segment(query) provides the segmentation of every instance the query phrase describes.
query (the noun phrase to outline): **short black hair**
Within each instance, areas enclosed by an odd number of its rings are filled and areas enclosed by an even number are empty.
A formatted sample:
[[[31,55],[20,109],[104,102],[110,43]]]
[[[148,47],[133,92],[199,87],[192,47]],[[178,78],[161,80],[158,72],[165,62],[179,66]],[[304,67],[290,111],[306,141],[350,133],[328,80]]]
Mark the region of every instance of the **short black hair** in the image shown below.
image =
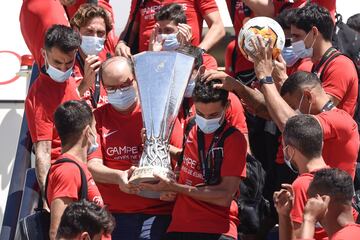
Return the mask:
[[[296,115],[288,119],[285,125],[283,133],[284,141],[286,145],[290,145],[294,147],[302,153],[306,157],[310,160],[316,157],[320,157],[322,154],[323,132],[321,127],[319,123],[313,116],[306,114],[299,114],[301,115]]]
[[[284,83],[281,88],[280,92],[281,96],[283,96],[287,94],[291,94],[291,95],[305,86],[321,86],[321,84],[320,80],[317,76],[316,74],[308,72],[300,71],[299,71],[290,75],[286,81]]]
[[[193,57],[195,58],[194,64],[194,68],[198,70],[203,63],[203,56],[202,49],[192,45],[188,44],[187,44],[179,47],[176,51]]]
[[[192,97],[194,102],[209,103],[218,102],[219,100],[224,107],[228,101],[228,91],[221,89],[214,88],[213,85],[216,84],[221,83],[221,80],[217,79],[213,79],[213,80],[207,82],[203,81],[196,81],[196,82]]]
[[[309,197],[313,197],[317,194],[322,195],[328,195],[336,202],[340,204],[346,203],[347,204],[351,204],[352,199],[354,194],[354,190],[353,181],[350,175],[346,172],[342,170],[335,168],[325,168],[327,169],[322,169],[315,172],[313,180],[310,184],[307,193]]]
[[[306,4],[305,6],[296,10],[291,16],[290,23],[296,27],[303,30],[307,33],[315,26],[319,31],[322,35],[325,40],[331,41],[334,25],[334,23],[329,12],[326,8],[319,6],[315,4]]]
[[[53,26],[48,29],[45,35],[44,45],[45,49],[49,51],[50,50],[54,47],[58,48],[60,50],[65,53],[68,53],[75,50],[79,48],[81,44],[81,37],[79,33],[70,27],[64,25],[54,24]]]
[[[284,30],[286,29],[290,29],[291,27],[290,19],[291,19],[293,14],[295,13],[296,9],[288,8],[287,8],[283,10],[275,19]]]
[[[360,33],[360,13],[356,14],[348,18],[347,23],[348,26],[354,30]]]
[[[169,4],[165,5],[162,7],[160,9],[155,15],[156,22],[157,21],[162,21],[166,20],[173,21],[177,25],[180,23],[187,23],[187,21],[185,13],[183,9],[182,5],[177,4],[173,3],[174,4]]]
[[[84,101],[75,100],[71,100],[64,103],[57,108],[54,115],[55,125],[57,131],[61,140],[62,145],[70,144],[78,141],[81,134],[84,129],[87,125],[91,125],[93,120],[93,116],[92,111],[88,104]]]
[[[107,235],[111,233],[115,226],[115,222],[113,217],[106,209],[86,200],[82,200],[75,202],[73,202],[66,207],[62,216],[57,233],[56,239],[65,238],[70,239],[74,238],[80,234],[84,232],[88,232],[91,239],[96,235],[102,232]]]

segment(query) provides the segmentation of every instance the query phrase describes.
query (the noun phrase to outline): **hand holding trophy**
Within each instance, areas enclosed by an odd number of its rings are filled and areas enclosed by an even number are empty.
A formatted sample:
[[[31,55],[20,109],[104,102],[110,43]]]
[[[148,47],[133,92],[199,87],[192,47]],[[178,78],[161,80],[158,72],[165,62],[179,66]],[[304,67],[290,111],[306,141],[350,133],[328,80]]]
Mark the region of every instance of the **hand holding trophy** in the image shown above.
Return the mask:
[[[136,79],[138,88],[144,126],[146,130],[146,137],[144,145],[144,149],[138,167],[133,173],[129,181],[134,184],[145,183],[154,183],[159,180],[153,176],[160,176],[165,179],[175,180],[175,175],[171,168],[171,164],[169,150],[169,140],[184,94],[193,66],[194,58],[177,52],[161,52],[144,52],[133,56]],[[144,191],[139,192],[139,195],[150,198],[160,198],[160,193],[153,191]]]

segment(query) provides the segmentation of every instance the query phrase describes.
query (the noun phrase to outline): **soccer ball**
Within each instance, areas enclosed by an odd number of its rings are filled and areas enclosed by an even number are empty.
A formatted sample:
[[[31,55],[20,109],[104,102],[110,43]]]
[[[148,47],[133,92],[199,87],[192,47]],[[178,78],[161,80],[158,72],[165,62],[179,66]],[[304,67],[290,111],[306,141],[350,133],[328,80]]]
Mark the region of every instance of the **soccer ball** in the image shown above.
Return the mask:
[[[246,22],[240,31],[238,38],[238,45],[242,54],[246,57],[245,58],[253,62],[253,57],[255,53],[255,50],[251,42],[251,38],[255,37],[255,43],[259,44],[257,38],[256,40],[256,35],[261,35],[265,41],[265,45],[269,45],[269,39],[273,40],[272,41],[273,49],[273,54],[272,52],[273,59],[276,59],[279,55],[285,44],[285,35],[283,30],[279,24],[274,20],[270,18],[266,17],[255,17]]]

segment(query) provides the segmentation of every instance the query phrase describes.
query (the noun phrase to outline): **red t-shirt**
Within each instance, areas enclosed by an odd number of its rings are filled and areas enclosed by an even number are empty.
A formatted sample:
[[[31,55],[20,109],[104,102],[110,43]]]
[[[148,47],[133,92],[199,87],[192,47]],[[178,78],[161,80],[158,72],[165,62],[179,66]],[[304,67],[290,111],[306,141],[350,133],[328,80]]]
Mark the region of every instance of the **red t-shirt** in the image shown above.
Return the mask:
[[[224,207],[218,206],[198,200],[192,198],[185,195],[179,194],[176,200],[172,216],[172,220],[167,232],[195,232],[223,234],[237,239],[238,209],[237,204],[233,200],[230,207]],[[224,156],[221,168],[221,177],[229,176],[246,177],[246,160],[247,144],[245,138],[241,133],[237,131],[224,140]],[[197,133],[197,125],[190,132],[185,146],[183,162],[181,168],[178,183],[193,186],[204,183],[203,176],[200,167],[200,162],[198,158]],[[206,153],[215,134],[205,134],[205,151]],[[229,124],[224,128],[226,129],[230,126]]]
[[[34,58],[38,65],[38,66],[42,66],[44,62],[43,58],[39,50],[44,47],[44,39],[46,31],[54,24],[60,24],[70,26],[64,9],[60,1],[57,0],[47,1],[45,5],[43,0],[24,0],[20,12],[20,26],[23,37],[27,46]]]
[[[302,59],[299,59],[293,66],[289,67],[287,67],[287,74],[290,75],[295,72],[300,71],[311,72],[311,67],[312,69],[313,64],[310,58],[306,58]]]
[[[75,79],[71,77],[63,83],[54,82],[47,74],[40,72],[39,76],[29,90],[25,103],[25,108],[26,116],[31,137],[33,143],[41,141],[52,141],[51,150],[51,159],[54,160],[61,154],[61,142],[54,124],[54,113],[58,106],[63,103],[70,100],[80,100]]]
[[[64,197],[70,198],[74,201],[79,200],[79,194],[81,190],[81,176],[79,168],[73,163],[60,163],[62,164],[57,164],[50,167],[48,179],[47,198],[50,204],[54,199]],[[103,200],[92,176],[85,163],[77,159],[69,154],[62,154],[55,160],[66,158],[76,161],[80,166],[84,172],[86,176],[87,182],[88,187],[87,200],[94,202],[100,206],[104,206]]]
[[[359,139],[356,122],[344,111],[335,107],[334,109],[316,115],[317,119],[319,120],[323,130],[323,137],[324,143],[322,156],[327,164],[331,167],[338,168],[347,172],[354,178],[357,155],[358,155]],[[281,135],[279,138],[279,148],[277,153],[276,162],[280,164],[284,163],[284,158],[281,140]]]
[[[360,236],[360,225],[355,223],[353,224],[349,224],[334,234],[333,235],[331,238],[331,240],[342,240],[355,239]]]
[[[323,131],[323,137],[324,143],[322,155],[327,165],[334,168],[338,168],[347,172],[354,178],[355,172],[356,162],[358,154],[359,146],[359,136],[356,122],[352,118],[350,115],[343,110],[337,108],[333,108],[333,109],[329,111],[323,112],[315,116],[321,124]]]
[[[149,40],[152,31],[156,23],[155,18],[155,14],[162,6],[173,3],[176,3],[183,6],[187,19],[187,24],[191,26],[193,39],[192,40],[192,45],[198,46],[201,41],[202,30],[202,26],[203,22],[205,16],[213,12],[218,11],[218,8],[215,0],[176,0],[178,1],[170,0],[150,0],[145,2],[145,6],[141,6],[140,10],[140,14],[137,14],[136,22],[138,22],[139,26],[139,32],[142,34],[139,34],[139,50],[140,52],[148,50]],[[131,5],[130,18],[133,16],[136,6],[137,1],[133,0]]]
[[[276,15],[280,13],[283,9],[288,7],[295,8],[303,7],[307,2],[309,0],[298,0],[293,2],[295,3],[292,3],[288,0],[273,0],[275,11],[275,13]],[[312,0],[309,2],[314,3],[315,3],[329,10],[331,16],[335,23],[336,4],[336,0]]]
[[[348,57],[341,55],[332,60],[328,65],[323,74],[322,79],[322,85],[325,91],[329,94],[335,97],[340,100],[340,101],[337,107],[347,112],[352,116],[354,115],[357,100],[358,90],[358,79],[357,72],[353,63]],[[324,63],[318,72],[319,76],[322,71],[326,63]]]
[[[294,193],[294,200],[293,207],[290,214],[292,221],[297,223],[302,224],[303,220],[303,211],[307,201],[307,191],[311,182],[312,182],[315,171],[314,171],[310,173],[304,173],[298,176],[294,182],[292,184],[293,189]],[[316,227],[314,238],[317,240],[327,239],[327,235],[324,229],[320,227]]]
[[[205,66],[206,70],[216,70],[218,69],[218,65],[216,60],[212,55],[205,53],[204,53],[202,57],[203,57],[203,65]]]
[[[225,118],[231,125],[236,127],[241,133],[246,134],[248,133],[248,130],[246,122],[245,113],[244,109],[238,97],[234,94],[230,92],[229,91],[229,95],[228,99],[230,102],[230,104],[226,112],[225,117]],[[189,116],[184,116],[184,111],[183,107],[181,107],[179,113],[178,118],[181,124],[182,130],[186,124],[185,125],[186,120],[194,116],[195,116],[196,111],[194,103],[193,103],[192,99],[188,99],[190,108]]]
[[[100,148],[88,158],[90,159],[97,158],[103,159],[104,165],[112,169],[127,170],[132,166],[137,166],[139,162],[143,150],[141,136],[140,132],[143,126],[141,111],[139,104],[132,113],[127,114],[123,114],[114,109],[111,104],[106,104],[93,112],[96,119],[96,127],[101,148]],[[161,201],[157,199],[144,198],[133,194],[128,194],[121,191],[118,185],[98,183],[98,186],[106,204],[111,212],[118,213],[134,213],[157,214],[170,214],[172,209],[172,203]]]

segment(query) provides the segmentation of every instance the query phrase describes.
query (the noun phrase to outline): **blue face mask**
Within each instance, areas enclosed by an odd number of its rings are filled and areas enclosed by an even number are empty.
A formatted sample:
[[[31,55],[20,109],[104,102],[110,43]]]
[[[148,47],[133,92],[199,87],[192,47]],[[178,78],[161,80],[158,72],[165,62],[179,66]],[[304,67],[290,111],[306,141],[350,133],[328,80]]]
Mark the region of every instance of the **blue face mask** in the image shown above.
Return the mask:
[[[45,62],[47,66],[46,72],[50,77],[52,79],[55,81],[60,83],[64,82],[68,79],[69,79],[73,71],[73,67],[69,68],[66,72],[61,71],[54,67],[49,64],[46,58],[45,57]]]
[[[179,41],[178,41],[177,37],[178,31],[177,33],[167,34],[162,34],[161,36],[164,41],[162,46],[164,51],[173,51],[177,49],[180,45]]]
[[[81,50],[83,51],[85,55],[97,55],[102,51],[104,47],[105,39],[93,36],[82,36]]]
[[[209,119],[204,118],[197,114],[196,113],[195,121],[200,130],[206,134],[210,134],[215,132],[221,125],[223,117],[223,113],[220,117],[217,118]]]
[[[313,49],[312,47],[308,48],[305,47],[305,44],[303,40],[299,40],[301,41],[293,42],[292,45],[294,53],[295,54],[300,58],[311,58],[313,55]]]
[[[110,104],[114,106],[121,111],[124,111],[130,108],[136,101],[136,97],[137,97],[135,88],[133,87],[135,86],[131,86],[125,89],[119,89],[115,91],[111,92],[108,92],[108,100]]]
[[[291,67],[301,58],[297,55],[296,55],[292,46],[288,47],[284,47],[282,51],[282,55],[286,63],[286,66],[289,67]]]
[[[94,139],[94,143],[91,143],[90,147],[88,148],[87,153],[89,155],[95,152],[99,146],[99,144],[97,142],[97,135],[95,134],[91,131],[91,133]]]

